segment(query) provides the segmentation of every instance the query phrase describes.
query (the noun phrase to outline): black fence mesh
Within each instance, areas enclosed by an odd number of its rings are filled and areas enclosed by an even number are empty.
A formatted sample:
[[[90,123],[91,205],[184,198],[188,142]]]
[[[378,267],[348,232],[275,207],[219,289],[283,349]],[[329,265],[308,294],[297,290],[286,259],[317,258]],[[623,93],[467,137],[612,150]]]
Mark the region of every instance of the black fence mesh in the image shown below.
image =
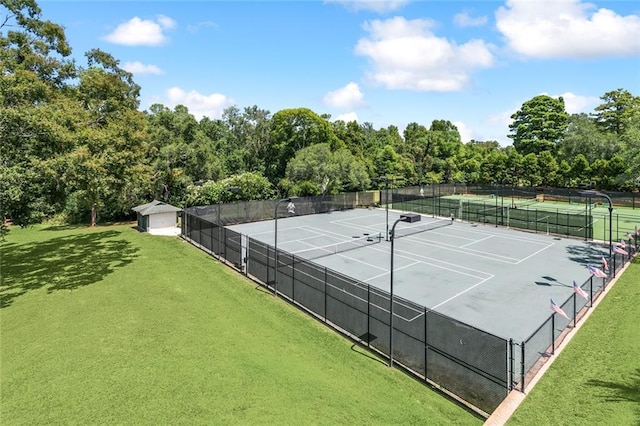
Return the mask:
[[[520,377],[513,379],[512,387],[516,386],[516,380],[521,390],[525,389],[527,382],[527,377],[535,374],[548,358],[562,342],[566,336],[568,329],[575,326],[577,321],[581,319],[587,311],[602,294],[606,287],[617,275],[622,268],[637,255],[640,244],[640,237],[634,237],[626,246],[627,255],[614,253],[606,259],[607,269],[602,265],[599,269],[606,273],[606,277],[602,278],[592,276],[583,283],[576,283],[580,289],[586,293],[586,297],[580,295],[578,290],[574,290],[573,294],[567,299],[563,301],[555,301],[568,318],[558,313],[552,313],[543,324],[522,343],[525,348],[520,357],[515,357],[521,366]]]
[[[411,190],[404,189],[393,194],[392,206],[396,209],[441,217],[454,217],[464,221],[505,226],[532,231],[536,233],[554,234],[589,239],[593,239],[593,215],[582,212],[574,213],[534,209],[536,199],[530,199],[528,205],[517,205],[509,203],[505,205],[503,199],[487,202],[426,196],[422,197],[414,186]]]
[[[478,329],[394,295],[392,310],[389,293],[282,250],[275,251],[272,246],[225,228],[225,224],[274,218],[277,200],[194,207],[183,212],[182,236],[211,254],[215,253],[232,266],[326,323],[403,366],[419,378],[435,383],[488,413],[492,412],[512,389],[526,387],[526,373],[531,374],[563,338],[568,327],[572,326],[600,295],[612,278],[637,252],[640,238],[633,234],[628,241],[628,255],[614,254],[607,259],[610,270],[606,278],[591,278],[579,286],[589,295],[589,301],[576,294],[559,304],[570,319],[553,314],[526,341],[517,343]],[[439,185],[390,191],[389,201],[405,206],[411,206],[421,213],[441,216],[460,215],[503,224],[505,212],[502,206],[468,203],[440,198],[445,194],[451,195],[469,190],[465,185]],[[296,200],[296,214],[313,214],[376,204],[387,200],[382,189],[381,193],[369,192]],[[546,232],[573,235],[573,229],[584,225],[589,219],[582,215],[571,217],[557,215],[555,219],[545,218]],[[511,209],[507,214],[508,221],[540,222],[537,213],[514,213]]]

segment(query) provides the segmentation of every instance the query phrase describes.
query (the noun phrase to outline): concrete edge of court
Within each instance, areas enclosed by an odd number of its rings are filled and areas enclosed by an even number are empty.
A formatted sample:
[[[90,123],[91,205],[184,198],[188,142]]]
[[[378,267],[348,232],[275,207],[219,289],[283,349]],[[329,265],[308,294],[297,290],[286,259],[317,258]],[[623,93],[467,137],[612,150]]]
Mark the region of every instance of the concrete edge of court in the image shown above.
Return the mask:
[[[531,379],[524,392],[514,389],[508,395],[484,423],[484,426],[501,426],[505,424],[523,401],[526,397],[527,393],[531,391],[560,354],[594,311],[602,300],[606,297],[608,293],[632,262],[632,260],[625,264],[622,269],[603,291],[602,295],[595,301],[593,307],[588,310],[577,325],[569,331],[561,343],[555,351]]]

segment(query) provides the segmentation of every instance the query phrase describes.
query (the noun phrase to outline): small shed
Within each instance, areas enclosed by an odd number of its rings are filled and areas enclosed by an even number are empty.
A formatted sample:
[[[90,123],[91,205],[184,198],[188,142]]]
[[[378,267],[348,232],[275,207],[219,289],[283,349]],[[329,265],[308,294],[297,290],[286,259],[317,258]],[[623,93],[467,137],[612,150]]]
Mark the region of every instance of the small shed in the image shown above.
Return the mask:
[[[153,200],[152,202],[137,206],[131,209],[137,213],[137,226],[140,231],[147,232],[154,235],[180,235],[180,229],[178,226],[178,212],[182,211],[181,209],[158,200]]]

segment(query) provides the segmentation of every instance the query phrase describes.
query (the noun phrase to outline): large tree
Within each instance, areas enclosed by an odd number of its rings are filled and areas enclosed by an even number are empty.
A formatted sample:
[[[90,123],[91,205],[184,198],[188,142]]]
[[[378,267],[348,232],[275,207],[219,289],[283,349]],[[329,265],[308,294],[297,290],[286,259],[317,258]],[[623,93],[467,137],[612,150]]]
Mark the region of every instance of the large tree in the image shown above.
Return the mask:
[[[507,136],[513,140],[513,145],[518,152],[524,156],[530,153],[537,154],[546,151],[556,152],[556,145],[561,141],[567,125],[569,116],[565,110],[563,97],[555,98],[545,95],[539,95],[525,102],[519,110],[511,116],[513,121],[509,126],[511,133]]]
[[[611,159],[620,149],[620,143],[617,136],[613,133],[603,132],[597,125],[594,119],[583,113],[584,114],[574,114],[570,116],[568,125],[563,139],[558,145],[558,149],[557,154],[559,158],[570,162],[579,154],[583,154],[590,163],[599,158],[604,159]]]
[[[0,141],[0,204],[3,216],[10,216],[15,223],[22,225],[37,222],[52,214],[64,204],[64,195],[57,177],[48,172],[43,162],[64,152],[68,144],[69,128],[74,123],[66,115],[66,111],[75,108],[66,96],[65,88],[76,75],[74,63],[68,59],[71,49],[66,40],[63,28],[41,17],[41,10],[34,0],[18,0],[0,3]]]
[[[623,89],[618,89],[606,93],[599,98],[604,102],[595,108],[594,116],[598,125],[606,131],[612,132],[619,136],[623,134],[631,119],[636,115],[640,114],[640,97],[634,95],[628,91]]]
[[[279,110],[273,117],[266,154],[269,161],[265,168],[265,174],[273,184],[284,177],[287,163],[295,154],[299,150],[318,143],[328,143],[332,150],[345,146],[334,134],[332,127],[328,121],[309,109],[305,108]]]
[[[59,167],[59,172],[66,186],[67,194],[76,198],[78,209],[85,209],[90,212],[91,226],[95,226],[98,218],[98,213],[108,207],[114,214],[127,212],[131,207],[131,202],[140,201],[142,194],[137,194],[136,187],[145,193],[149,188],[140,184],[151,179],[150,167],[144,172],[139,166],[140,153],[144,151],[146,142],[145,121],[143,114],[137,110],[138,105],[139,87],[133,82],[132,75],[118,66],[118,61],[108,54],[98,50],[87,52],[88,68],[82,69],[79,74],[79,83],[73,92],[82,108],[80,122],[73,132],[72,145],[68,152],[52,161],[52,168]],[[129,184],[132,179],[136,182],[135,188]]]
[[[299,150],[289,162],[286,171],[286,177],[282,184],[290,195],[308,195],[331,194],[363,189],[369,184],[369,180],[364,163],[359,160],[345,147],[332,152],[330,145],[325,143],[319,143]]]

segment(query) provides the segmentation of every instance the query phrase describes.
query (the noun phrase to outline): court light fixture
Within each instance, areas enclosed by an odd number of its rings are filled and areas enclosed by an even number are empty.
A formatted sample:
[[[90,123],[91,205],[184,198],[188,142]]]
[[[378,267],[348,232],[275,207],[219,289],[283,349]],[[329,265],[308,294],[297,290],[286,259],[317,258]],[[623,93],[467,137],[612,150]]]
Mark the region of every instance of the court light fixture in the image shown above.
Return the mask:
[[[389,321],[390,325],[389,338],[389,367],[393,367],[393,317],[394,281],[394,237],[396,225],[401,222],[410,223],[421,222],[421,215],[413,213],[400,214],[400,218],[395,221],[392,227],[390,234],[391,247],[390,258],[390,317]]]
[[[296,196],[292,196],[278,200],[275,205],[274,218],[275,225],[274,226],[274,245],[275,251],[274,286],[274,296],[278,297],[277,296],[278,292],[277,286],[278,264],[278,253],[277,244],[278,228],[277,226],[278,222],[278,210],[281,203],[288,202],[287,208],[287,212],[292,215],[295,214],[295,206],[294,201],[300,198]]]

